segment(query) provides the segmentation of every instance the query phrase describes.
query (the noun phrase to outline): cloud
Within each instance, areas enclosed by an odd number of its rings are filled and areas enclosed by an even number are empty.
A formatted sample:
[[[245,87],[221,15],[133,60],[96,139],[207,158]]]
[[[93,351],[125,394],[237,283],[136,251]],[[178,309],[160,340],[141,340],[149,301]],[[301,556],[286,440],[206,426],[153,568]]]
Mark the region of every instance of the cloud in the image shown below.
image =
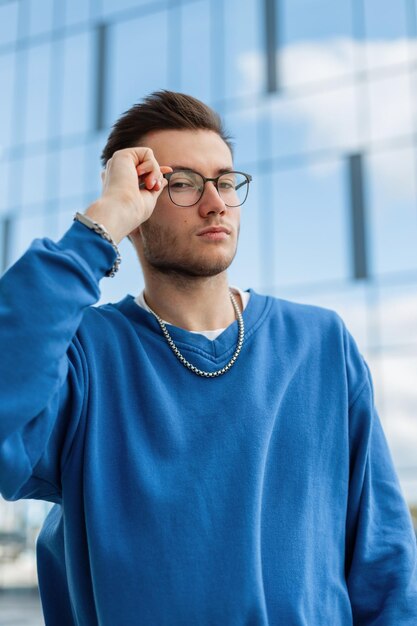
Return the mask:
[[[273,121],[274,132],[283,136],[282,142],[277,141],[279,156],[286,153],[293,154],[336,148],[342,152],[355,152],[372,143],[401,138],[411,141],[414,131],[410,78],[405,63],[409,57],[417,57],[417,43],[405,39],[358,41],[343,37],[325,40],[296,42],[285,47],[277,54],[283,87],[283,93],[269,98],[265,106],[259,109],[259,115],[269,115]],[[410,182],[409,167],[404,167],[403,159],[394,157],[377,159],[371,164],[381,186],[388,194],[406,199],[416,192]],[[245,83],[245,92],[259,93],[262,89],[260,77],[264,74],[264,56],[259,52],[246,52],[239,57],[238,66],[241,80]],[[391,70],[368,74],[366,79],[358,81],[355,72],[377,67]],[[326,173],[318,168],[315,173],[319,176]],[[247,116],[257,115],[257,111],[252,109]]]
[[[353,39],[345,38],[333,38],[316,42],[310,41],[303,41],[285,46],[278,54],[277,63],[281,70],[282,81],[284,85],[296,85],[326,80],[330,78],[352,75],[354,71],[355,52],[358,44]]]
[[[394,289],[389,291],[379,303],[381,317],[380,321],[381,341],[376,354],[372,351],[363,350],[370,366],[374,381],[376,405],[382,421],[395,464],[399,468],[401,481],[406,484],[413,478],[417,487],[417,463],[416,459],[417,441],[417,394],[416,390],[417,372],[417,353],[407,348],[411,345],[417,345],[417,296],[413,293],[400,294]],[[352,305],[352,319],[359,317],[364,306],[357,302]],[[407,492],[408,499],[417,502],[417,490]],[[350,315],[347,311],[344,318],[349,327]]]

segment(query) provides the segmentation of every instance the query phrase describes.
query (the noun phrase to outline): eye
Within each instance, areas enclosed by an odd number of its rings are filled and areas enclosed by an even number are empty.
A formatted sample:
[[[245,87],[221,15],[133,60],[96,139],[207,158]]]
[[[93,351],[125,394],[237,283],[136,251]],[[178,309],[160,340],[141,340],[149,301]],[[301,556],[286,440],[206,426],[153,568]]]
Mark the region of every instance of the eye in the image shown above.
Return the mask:
[[[177,190],[184,189],[188,189],[194,187],[194,183],[192,181],[188,180],[176,180],[178,179],[173,180],[171,179],[170,183],[170,187],[173,189],[179,189]]]
[[[187,172],[181,171],[176,173],[171,177],[170,182],[170,190],[176,192],[182,192],[196,189],[198,186],[197,175],[192,172]]]
[[[224,190],[235,190],[236,186],[236,182],[234,178],[230,177],[231,178],[221,178],[218,183],[219,188],[220,188]]]

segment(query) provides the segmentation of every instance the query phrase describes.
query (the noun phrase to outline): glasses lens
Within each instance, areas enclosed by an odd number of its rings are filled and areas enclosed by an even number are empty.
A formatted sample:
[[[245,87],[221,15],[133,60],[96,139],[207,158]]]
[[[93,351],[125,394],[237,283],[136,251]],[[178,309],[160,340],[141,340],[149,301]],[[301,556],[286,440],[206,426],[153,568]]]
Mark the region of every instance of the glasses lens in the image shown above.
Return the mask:
[[[202,194],[204,182],[201,176],[197,173],[187,170],[175,172],[170,176],[169,183],[169,192],[172,202],[180,206],[191,206],[198,202]]]
[[[231,172],[222,175],[218,181],[218,190],[221,197],[225,204],[230,207],[235,207],[244,203],[247,197],[248,191],[248,180],[245,175],[237,172]]]

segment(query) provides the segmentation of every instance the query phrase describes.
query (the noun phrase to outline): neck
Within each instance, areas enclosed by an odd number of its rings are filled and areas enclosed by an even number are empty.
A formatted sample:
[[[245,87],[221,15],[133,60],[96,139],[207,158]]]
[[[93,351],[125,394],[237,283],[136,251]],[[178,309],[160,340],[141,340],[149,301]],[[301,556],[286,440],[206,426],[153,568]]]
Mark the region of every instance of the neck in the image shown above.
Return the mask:
[[[230,298],[226,271],[214,277],[190,277],[167,275],[158,272],[145,274],[145,299],[149,307],[163,319],[172,324],[190,331],[213,330],[229,326],[236,318]]]

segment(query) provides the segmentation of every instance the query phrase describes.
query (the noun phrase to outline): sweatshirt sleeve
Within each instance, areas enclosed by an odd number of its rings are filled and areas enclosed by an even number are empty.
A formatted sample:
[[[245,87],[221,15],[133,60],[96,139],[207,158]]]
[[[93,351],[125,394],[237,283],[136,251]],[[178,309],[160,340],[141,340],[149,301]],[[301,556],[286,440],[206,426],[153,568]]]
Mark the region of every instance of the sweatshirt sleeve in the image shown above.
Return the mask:
[[[352,606],[353,622],[354,626],[415,626],[417,622],[417,568],[416,541],[409,511],[402,493],[379,417],[374,404],[372,381],[368,367],[354,348],[350,352],[348,368],[353,369],[352,359],[361,360],[360,366],[364,379],[357,392],[353,395],[349,409],[350,447],[350,477],[347,521],[346,576]]]
[[[75,336],[86,308],[97,302],[100,294],[98,283],[112,265],[116,254],[110,244],[78,222],[74,223],[59,242],[54,242],[48,239],[35,240],[27,251],[0,279],[0,419],[0,493],[7,499],[15,500],[21,497],[37,497],[55,500],[59,497],[59,465],[62,461],[61,454],[68,445],[67,434],[73,432],[83,406],[85,370],[82,351]],[[38,479],[33,475],[36,465],[39,469]]]

